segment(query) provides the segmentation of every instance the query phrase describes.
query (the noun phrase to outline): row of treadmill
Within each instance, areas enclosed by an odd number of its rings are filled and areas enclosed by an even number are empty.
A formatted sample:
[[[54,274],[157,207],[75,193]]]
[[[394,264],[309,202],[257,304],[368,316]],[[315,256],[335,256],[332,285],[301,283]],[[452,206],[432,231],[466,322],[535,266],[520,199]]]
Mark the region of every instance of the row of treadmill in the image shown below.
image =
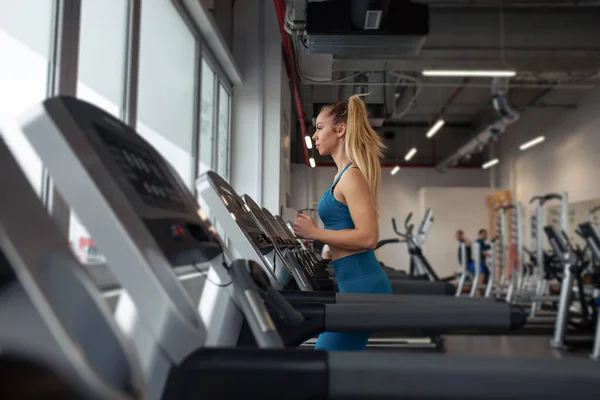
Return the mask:
[[[1,398],[170,399],[252,398],[279,399],[453,399],[571,397],[597,399],[600,395],[600,365],[586,359],[547,360],[479,357],[396,351],[323,352],[300,346],[324,331],[352,331],[391,332],[395,335],[429,336],[468,331],[473,334],[517,332],[528,322],[526,312],[519,307],[491,299],[448,296],[445,283],[393,279],[395,295],[335,293],[335,277],[295,240],[281,219],[260,208],[249,196],[240,197],[226,181],[210,170],[199,177],[194,194],[165,159],[135,131],[101,109],[72,97],[56,97],[45,100],[18,122],[46,168],[57,191],[85,225],[122,288],[115,312],[111,312],[87,270],[71,252],[66,235],[47,212],[4,141],[0,140],[0,366],[3,379]],[[196,303],[175,273],[182,266],[192,266],[204,281]]]
[[[526,240],[524,219],[525,208],[520,202],[498,206],[496,210],[496,224],[495,231],[499,234],[492,240],[488,258],[489,278],[485,285],[478,287],[479,270],[472,274],[470,296],[474,296],[478,292],[487,298],[496,298],[528,310],[527,327],[523,332],[552,336],[551,347],[562,350],[590,350],[590,358],[600,360],[600,321],[597,316],[600,305],[600,237],[598,233],[596,215],[599,207],[590,207],[586,221],[580,221],[570,238],[568,193],[560,193],[552,193],[534,197],[530,200],[531,214],[528,219],[529,225],[529,241]],[[458,287],[457,296],[462,294],[465,281],[468,274],[465,263]],[[480,252],[476,241],[472,250],[475,262],[479,264]],[[460,245],[464,260],[464,245]],[[578,237],[580,243],[574,243]],[[548,205],[556,205],[553,209]]]

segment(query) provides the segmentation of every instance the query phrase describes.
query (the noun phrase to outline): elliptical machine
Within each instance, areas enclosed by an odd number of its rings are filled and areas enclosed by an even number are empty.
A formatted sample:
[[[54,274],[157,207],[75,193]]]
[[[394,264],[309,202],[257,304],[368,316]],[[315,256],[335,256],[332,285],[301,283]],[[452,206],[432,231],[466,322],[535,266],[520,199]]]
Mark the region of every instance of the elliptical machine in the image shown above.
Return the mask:
[[[392,218],[392,225],[395,233],[402,238],[398,243],[406,243],[410,257],[410,269],[408,275],[410,279],[423,280],[440,282],[448,282],[453,280],[455,276],[440,278],[432,267],[423,253],[422,247],[425,242],[427,235],[433,221],[433,211],[428,209],[421,223],[418,231],[416,235],[413,234],[414,225],[409,223],[413,216],[410,212],[404,222],[405,233],[399,232],[395,218]]]

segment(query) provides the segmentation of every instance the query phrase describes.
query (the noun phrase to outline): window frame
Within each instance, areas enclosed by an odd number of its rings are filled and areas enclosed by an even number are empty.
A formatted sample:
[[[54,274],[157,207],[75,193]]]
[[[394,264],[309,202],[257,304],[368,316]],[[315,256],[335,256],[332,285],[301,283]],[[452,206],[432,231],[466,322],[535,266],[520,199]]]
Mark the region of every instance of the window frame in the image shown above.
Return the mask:
[[[230,147],[231,133],[231,117],[232,95],[227,86],[223,84],[222,80],[218,79],[217,82],[217,126],[216,131],[217,139],[215,148],[216,156],[216,170],[219,171],[219,154],[220,150],[219,145],[219,137],[220,119],[218,116],[220,110],[221,102],[220,104],[221,86],[228,96],[227,107],[228,112],[227,119],[227,130],[226,134],[227,138],[226,140],[227,146],[227,159],[225,168],[226,174],[222,177],[229,182],[230,175],[230,171],[231,161],[230,153],[231,145]]]
[[[59,95],[76,95],[77,91],[81,18],[82,0],[53,0],[53,8],[50,37],[51,47],[48,63],[48,82],[46,92],[48,97]],[[225,179],[229,180],[232,160],[230,156],[231,146],[231,129],[233,98],[233,85],[222,67],[215,57],[199,29],[180,0],[169,1],[177,10],[196,40],[195,53],[194,112],[192,150],[192,180],[197,179],[198,173],[200,129],[201,72],[203,56],[215,73],[215,86],[213,116],[215,120],[213,127],[213,167],[218,169],[219,135],[219,114],[220,87],[228,94],[227,142],[228,152]],[[139,71],[140,63],[139,59],[141,36],[141,0],[127,0],[127,9],[125,55],[123,85],[123,92],[120,117],[128,126],[137,131]],[[64,231],[67,236],[69,231],[71,211],[54,186],[47,170],[43,167],[42,176],[42,201],[54,219]],[[118,285],[107,266],[103,264],[87,266],[100,290],[114,289]],[[177,275],[190,272],[184,267],[182,270],[176,269]],[[193,192],[197,192],[194,184]]]
[[[202,78],[203,70],[202,66],[204,60],[213,73],[213,92],[212,131],[213,139],[211,153],[211,164],[209,167],[210,170],[214,170],[215,152],[215,147],[216,141],[214,140],[217,131],[216,127],[218,122],[215,118],[219,117],[218,116],[215,111],[217,107],[214,107],[217,96],[215,88],[218,76],[218,72],[212,60],[207,55],[206,51],[202,49],[199,59],[199,69],[198,73],[199,81],[199,97],[198,118],[200,122],[202,109],[201,110],[202,93]],[[198,144],[197,149],[198,153],[198,157],[196,161],[197,166],[196,175],[196,179],[199,175],[199,170],[198,165],[200,161],[200,149],[201,143],[200,139],[201,131],[201,122],[198,128],[197,136],[198,134]]]

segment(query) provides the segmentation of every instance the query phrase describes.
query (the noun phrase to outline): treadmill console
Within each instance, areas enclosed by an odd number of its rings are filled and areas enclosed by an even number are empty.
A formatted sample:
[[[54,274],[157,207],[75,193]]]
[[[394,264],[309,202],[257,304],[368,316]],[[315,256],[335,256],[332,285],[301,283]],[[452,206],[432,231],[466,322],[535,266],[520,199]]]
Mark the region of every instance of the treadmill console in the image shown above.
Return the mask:
[[[168,172],[161,167],[159,162],[147,151],[129,139],[110,130],[99,124],[94,124],[99,135],[103,140],[113,159],[127,178],[145,204],[149,206],[177,211],[184,209],[185,204],[182,192],[173,185]]]
[[[592,223],[588,222],[578,225],[579,229],[585,238],[593,252],[596,258],[600,260],[600,234],[593,225]]]
[[[289,238],[289,233],[284,230],[269,210],[263,207],[262,212],[267,220],[272,229],[274,229],[277,233],[277,235],[283,239],[283,241],[287,247],[295,247],[295,241],[291,241]]]
[[[279,228],[281,233],[285,236],[293,247],[297,247],[298,243],[296,238],[292,232],[288,227],[288,226],[282,218],[282,217],[278,215],[274,217],[277,223],[277,227]]]
[[[433,222],[433,213],[432,209],[427,209],[426,214],[422,221],[418,231],[419,235],[424,236],[426,236],[429,230],[431,225]]]
[[[198,204],[177,173],[159,153],[135,131],[122,122],[90,104],[68,97],[63,97],[59,100],[80,129],[77,133],[67,137],[73,147],[84,146],[81,136],[85,136],[93,147],[86,159],[86,167],[89,171],[96,169],[102,174],[109,173],[128,198],[157,244],[161,249],[172,267],[206,262],[223,253],[216,231],[209,221],[200,217]],[[48,107],[56,106],[58,100],[54,98]],[[111,188],[104,188],[108,194],[115,190]]]
[[[275,246],[280,249],[286,246],[280,235],[269,222],[259,206],[258,206],[250,196],[244,194],[243,199],[250,212],[270,237],[273,241]]]
[[[570,252],[570,248],[568,243],[565,237],[558,232],[553,226],[545,226],[544,230],[553,249],[556,253],[561,254],[566,254]]]
[[[217,174],[209,170],[206,174],[212,182],[219,196],[228,210],[231,214],[240,228],[247,234],[254,244],[260,251],[264,255],[269,254],[273,249],[273,244],[266,234],[260,228],[255,221],[248,207],[231,186],[222,178]]]

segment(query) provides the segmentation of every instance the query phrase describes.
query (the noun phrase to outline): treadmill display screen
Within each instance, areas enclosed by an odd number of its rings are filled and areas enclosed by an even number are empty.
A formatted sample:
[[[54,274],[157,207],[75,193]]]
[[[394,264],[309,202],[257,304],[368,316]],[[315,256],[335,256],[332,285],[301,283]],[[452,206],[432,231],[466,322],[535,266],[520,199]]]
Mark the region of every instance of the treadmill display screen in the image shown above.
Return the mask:
[[[585,238],[592,242],[593,244],[591,248],[595,256],[600,259],[600,236],[598,232],[592,224],[588,222],[588,223],[579,224],[579,228]]]
[[[584,223],[579,225],[580,230],[585,237],[588,237],[598,244],[600,244],[600,237],[598,233],[591,223]]]
[[[221,197],[228,210],[234,215],[236,220],[241,227],[248,232],[251,232],[259,230],[252,216],[249,211],[245,207],[243,201],[235,194],[230,191],[221,185],[220,190]]]
[[[129,181],[141,197],[144,203],[152,207],[181,211],[185,204],[181,192],[167,179],[168,175],[161,167],[161,161],[155,159],[149,151],[131,141],[98,124],[94,124],[98,132],[105,143],[113,158]]]
[[[269,239],[258,226],[247,206],[241,198],[227,182],[216,173],[209,171],[207,175],[212,183],[211,187],[215,188],[215,192],[219,197],[238,226],[250,239],[263,255],[267,254],[273,250],[273,246]]]
[[[294,242],[296,241],[296,239],[289,230],[286,225],[282,218],[279,216],[274,216],[275,219],[277,223],[277,227],[279,228],[283,235],[285,235],[284,237]]]
[[[264,214],[258,205],[249,197],[245,195],[246,205],[249,207],[250,211],[259,222],[261,226],[265,229],[268,234],[274,241],[277,246],[280,247],[284,244],[280,235],[269,222]]]

